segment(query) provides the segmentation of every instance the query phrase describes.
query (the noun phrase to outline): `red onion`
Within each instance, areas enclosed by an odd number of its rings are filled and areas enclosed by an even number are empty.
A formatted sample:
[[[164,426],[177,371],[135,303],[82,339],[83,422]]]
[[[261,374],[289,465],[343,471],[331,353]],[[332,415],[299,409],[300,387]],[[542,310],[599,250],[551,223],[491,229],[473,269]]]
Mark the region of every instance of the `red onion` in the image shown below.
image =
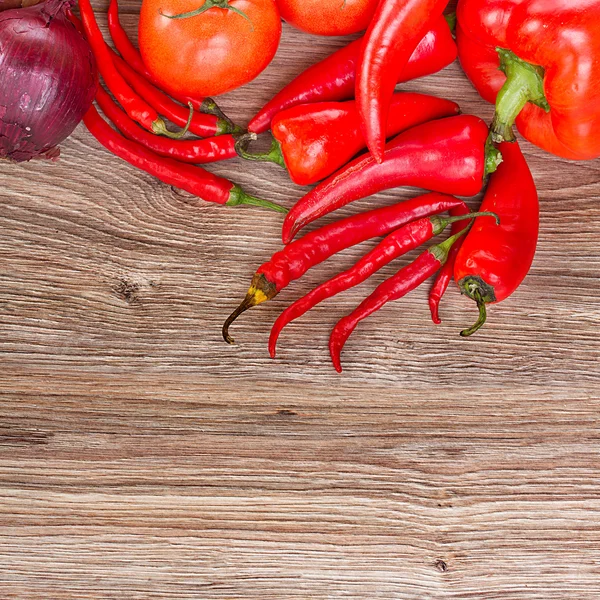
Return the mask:
[[[57,145],[70,135],[91,105],[98,83],[96,64],[88,43],[67,17],[67,12],[74,0],[47,0],[43,3],[25,8],[7,10],[0,13],[0,157],[20,161],[26,161],[39,156],[54,158],[60,154]]]

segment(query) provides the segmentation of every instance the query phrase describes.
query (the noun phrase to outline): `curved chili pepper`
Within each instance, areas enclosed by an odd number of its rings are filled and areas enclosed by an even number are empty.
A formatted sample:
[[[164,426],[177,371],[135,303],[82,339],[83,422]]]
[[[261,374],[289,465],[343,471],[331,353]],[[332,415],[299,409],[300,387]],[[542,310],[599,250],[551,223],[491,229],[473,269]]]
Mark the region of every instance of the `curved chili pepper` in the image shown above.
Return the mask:
[[[155,110],[131,88],[113,64],[111,53],[105,42],[96,20],[90,0],[80,0],[79,5],[81,17],[85,34],[95,56],[99,71],[108,87],[131,118],[148,130],[156,134],[174,138],[181,137],[180,133],[174,134],[167,129],[165,123]]]
[[[453,276],[454,266],[458,252],[462,245],[464,238],[460,238],[452,247],[449,253],[447,262],[442,266],[430,291],[429,296],[429,304],[432,320],[436,324],[441,324],[441,320],[439,316],[439,306]],[[469,223],[465,221],[458,221],[452,224],[451,235],[458,233],[467,227]],[[466,206],[460,206],[449,212],[453,216],[457,216],[467,214],[468,210]]]
[[[481,190],[485,176],[496,168],[499,160],[499,152],[488,143],[488,129],[483,120],[473,116],[461,115],[419,125],[397,136],[386,147],[385,162],[380,164],[368,153],[357,158],[320,184],[299,200],[286,217],[282,231],[283,242],[288,244],[302,228],[313,221],[355,200],[369,196],[386,189],[401,186],[412,186],[462,196],[474,196]]]
[[[329,345],[331,358],[336,371],[342,373],[340,355],[346,341],[361,320],[366,318],[382,307],[388,302],[398,300],[417,287],[436,272],[446,262],[451,246],[465,233],[464,229],[440,244],[434,245],[424,252],[413,262],[399,270],[396,274],[385,281],[349,315],[341,319],[336,325],[331,333]]]
[[[223,327],[223,338],[229,343],[233,343],[233,339],[228,335],[229,328],[238,316],[249,309],[273,298],[291,282],[298,279],[311,268],[327,259],[340,251],[372,238],[384,235],[413,220],[429,216],[452,209],[462,204],[461,200],[444,194],[430,193],[404,202],[355,215],[320,228],[295,241],[273,255],[270,260],[259,267],[253,278],[246,297],[227,319]]]
[[[458,9],[460,52],[461,63],[467,75],[482,96],[496,105],[496,114],[492,129],[495,141],[513,141],[512,125],[515,121],[519,130],[529,141],[550,152],[566,158],[583,160],[600,157],[600,61],[600,38],[598,26],[600,22],[600,1],[542,2],[534,0],[461,0]]]
[[[463,337],[475,333],[486,321],[486,304],[500,302],[512,294],[524,279],[532,264],[538,239],[539,219],[539,209],[538,196],[533,178],[518,143],[504,143],[500,147],[504,160],[490,181],[480,209],[497,212],[501,221],[499,227],[494,226],[489,218],[477,219],[459,251],[454,268],[454,277],[462,293],[476,301],[480,312],[479,320],[473,327],[462,332]]]
[[[188,119],[190,110],[173,101],[167,94],[160,90],[141,75],[119,56],[111,50],[112,58],[117,69],[124,79],[133,89],[137,93],[157,111],[179,126],[184,126]],[[242,133],[241,129],[222,113],[211,98],[206,98],[201,106],[205,112],[192,111],[192,117],[189,127],[189,131],[200,137],[209,137],[232,133]],[[214,112],[207,113],[209,109]]]
[[[125,138],[111,128],[100,115],[93,105],[86,114],[83,120],[90,133],[106,148],[113,153],[138,168],[156,177],[167,184],[184,190],[206,201],[231,206],[246,204],[267,208],[280,212],[286,212],[286,209],[274,203],[247,195],[240,187],[225,179],[217,176],[201,168],[160,156],[138,143]]]
[[[223,135],[204,139],[170,140],[152,134],[141,128],[117,105],[103,88],[99,86],[96,96],[96,101],[108,119],[129,139],[139,143],[161,156],[170,157],[186,163],[200,164],[214,162],[229,159],[237,156],[235,149],[236,138],[232,135]]]
[[[356,69],[356,99],[363,132],[368,147],[376,162],[382,163],[386,137],[385,132],[390,101],[398,78],[421,39],[435,21],[441,17],[449,0],[380,0],[364,38]]]
[[[468,227],[468,220],[481,215],[482,213],[469,214],[467,206],[463,203],[452,211],[466,211],[465,214],[445,218],[437,216],[416,220],[394,231],[350,268],[320,285],[285,309],[275,322],[272,328],[269,340],[269,350],[271,358],[275,358],[277,340],[284,327],[292,321],[298,318],[322,301],[359,284],[393,260],[405,254],[435,236],[441,234],[449,223],[456,224],[460,223]],[[494,216],[492,212],[484,214]]]
[[[325,178],[341,167],[366,146],[361,131],[355,101],[296,105],[277,114],[271,124],[273,139],[270,151],[265,154],[252,154],[247,151],[248,142],[256,139],[257,135],[250,133],[240,139],[237,146],[238,154],[245,159],[272,162],[280,165],[288,170],[291,180],[298,185],[309,185]],[[447,100],[417,93],[397,93],[393,96],[388,118],[386,135],[390,137],[424,122],[460,113],[458,104]]]
[[[348,100],[354,96],[356,66],[363,38],[359,38],[304,71],[271,99],[253,118],[247,127],[250,132],[261,133],[269,129],[274,116],[282,110],[295,105],[319,101],[335,101]],[[457,55],[457,49],[449,26],[444,18],[440,18],[432,23],[431,28],[423,37],[397,79],[397,84],[438,72],[453,62]]]

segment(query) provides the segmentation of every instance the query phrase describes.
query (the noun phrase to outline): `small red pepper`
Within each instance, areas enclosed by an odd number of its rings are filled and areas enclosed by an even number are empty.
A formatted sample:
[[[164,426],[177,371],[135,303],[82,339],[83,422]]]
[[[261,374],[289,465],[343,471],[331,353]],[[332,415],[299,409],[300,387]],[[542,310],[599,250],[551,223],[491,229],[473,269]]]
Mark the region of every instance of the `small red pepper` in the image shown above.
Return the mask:
[[[143,76],[138,73],[121,58],[111,50],[113,61],[118,71],[135,92],[143,98],[157,111],[175,124],[182,127],[187,123],[190,110],[173,101],[170,97],[155,86]],[[208,98],[201,105],[202,112],[193,111],[189,128],[190,132],[200,137],[210,137],[230,133],[240,133],[241,129],[234,124],[224,115],[220,111],[212,99]]]
[[[494,171],[500,159],[498,151],[488,142],[488,128],[482,120],[474,116],[463,115],[430,122],[413,128],[399,135],[386,146],[385,163],[380,164],[368,153],[357,158],[320,184],[299,200],[286,217],[282,231],[283,243],[289,243],[302,228],[313,221],[355,200],[369,196],[386,189],[401,186],[412,186],[462,196],[474,196],[481,190],[486,175]]]
[[[430,291],[429,296],[429,303],[432,320],[435,324],[441,324],[441,320],[439,316],[439,306],[453,276],[455,260],[465,238],[461,237],[452,247],[449,253],[447,262],[442,266]],[[465,221],[457,221],[452,224],[451,235],[454,235],[459,232],[468,227],[469,223]],[[449,213],[455,216],[466,214],[469,209],[465,206],[460,206]]]
[[[515,121],[519,130],[525,138],[542,148],[561,157],[573,159],[592,159],[600,156],[600,49],[600,1],[481,0],[461,0],[458,7],[458,35],[461,63],[467,75],[484,99],[496,104],[496,115],[491,129],[495,142],[515,140],[511,127]]]
[[[347,100],[353,98],[355,91],[355,82],[356,64],[364,38],[359,38],[303,72],[271,99],[248,124],[248,131],[255,133],[261,133],[269,129],[274,116],[282,110],[295,105],[316,102]],[[435,73],[443,69],[456,59],[457,49],[449,25],[443,17],[433,22],[429,31],[424,35],[396,81],[400,83]]]
[[[83,120],[90,133],[106,148],[114,154],[125,160],[134,166],[156,177],[167,184],[184,190],[206,201],[231,206],[246,204],[267,208],[280,212],[286,212],[286,209],[274,203],[247,195],[240,187],[225,179],[217,176],[201,168],[160,156],[136,142],[126,139],[108,125],[100,115],[93,105],[86,114]]]
[[[469,220],[483,213],[469,213],[468,209],[464,203],[453,210],[465,211],[465,214],[447,218],[436,216],[415,220],[394,231],[350,268],[320,285],[288,307],[278,318],[272,328],[269,340],[269,350],[271,358],[275,358],[277,340],[283,328],[292,321],[298,318],[322,301],[363,282],[376,272],[393,260],[416,248],[433,237],[442,233],[449,223],[456,224],[461,223],[467,228]]]
[[[539,224],[539,208],[538,197],[534,181],[525,159],[517,143],[505,143],[500,146],[504,161],[491,178],[480,209],[497,213],[500,218],[500,225],[496,226],[491,219],[485,217],[476,219],[457,256],[454,271],[454,277],[462,293],[476,301],[480,312],[479,320],[473,327],[462,332],[462,336],[469,336],[478,330],[486,321],[486,304],[500,302],[512,294],[524,279],[531,266],[537,245]]]
[[[348,338],[359,323],[389,302],[400,299],[417,287],[436,272],[446,262],[451,246],[465,233],[464,229],[440,244],[433,246],[424,252],[414,261],[401,269],[393,276],[385,281],[349,315],[341,319],[336,325],[331,333],[329,345],[331,358],[336,371],[342,372],[340,354]]]
[[[256,139],[256,134],[250,133],[240,139],[237,146],[238,154],[244,159],[273,162],[287,169],[292,181],[299,185],[309,185],[325,178],[340,168],[366,146],[362,136],[355,101],[341,102],[328,102],[298,105],[282,111],[273,118],[271,126],[273,139],[270,151],[265,154],[252,154],[247,151],[248,143]],[[388,118],[386,136],[390,137],[427,121],[458,114],[459,106],[451,101],[417,93],[395,93],[392,99]]]
[[[180,137],[180,134],[174,134],[167,129],[164,121],[153,108],[130,87],[114,65],[109,47],[107,46],[97,23],[93,9],[89,0],[80,0],[79,5],[84,31],[96,59],[99,71],[108,87],[131,118],[151,132],[169,137]]]
[[[96,101],[108,119],[129,139],[141,144],[159,155],[176,159],[183,162],[195,164],[207,163],[230,159],[236,156],[235,146],[236,138],[232,135],[224,135],[203,139],[170,140],[150,133],[140,127],[118,106],[103,88],[99,87],[97,91]]]
[[[384,235],[411,221],[450,210],[462,204],[461,200],[444,194],[430,193],[398,204],[373,210],[346,218],[315,230],[275,253],[269,261],[260,266],[253,278],[246,297],[236,310],[226,320],[223,327],[223,338],[229,343],[233,343],[233,339],[229,336],[229,328],[236,318],[248,309],[272,299],[283,289],[306,273],[309,269],[345,249],[372,238]]]
[[[374,15],[364,37],[356,69],[356,98],[363,134],[370,152],[379,164],[383,161],[386,138],[385,134],[388,111],[393,92],[399,76],[422,38],[435,21],[440,18],[449,0],[380,0]]]

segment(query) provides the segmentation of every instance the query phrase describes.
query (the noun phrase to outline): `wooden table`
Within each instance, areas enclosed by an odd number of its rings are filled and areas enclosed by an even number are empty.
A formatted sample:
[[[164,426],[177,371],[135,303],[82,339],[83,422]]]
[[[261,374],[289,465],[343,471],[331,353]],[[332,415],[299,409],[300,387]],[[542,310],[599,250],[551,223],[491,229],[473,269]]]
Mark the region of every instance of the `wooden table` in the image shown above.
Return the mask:
[[[265,347],[270,326],[281,309],[329,275],[349,265],[371,245],[356,248],[319,267],[267,305],[243,316],[232,330],[239,344],[229,347],[221,341],[221,323],[245,293],[252,272],[278,248],[279,216],[259,211],[200,205],[106,153],[81,126],[63,146],[61,162],[0,166],[0,381],[0,598],[23,599],[238,599],[327,598],[559,600],[600,597],[599,307],[600,239],[600,163],[568,164],[524,143],[541,196],[541,229],[538,253],[530,276],[512,299],[490,310],[489,324],[469,341],[458,338],[458,331],[476,317],[473,305],[452,288],[442,308],[443,326],[429,322],[425,287],[360,325],[343,354],[345,373],[338,377],[328,361],[327,344],[330,327],[397,267],[391,266],[363,285],[323,304],[283,332],[277,361],[270,360]],[[219,99],[223,108],[242,124],[277,90],[305,67],[343,44],[345,40],[311,38],[285,26],[282,46],[273,64],[253,84]],[[255,193],[289,205],[303,194],[277,167],[233,161],[213,167]],[[459,100],[464,110],[489,118],[491,113],[456,66],[405,87]],[[336,217],[414,196],[415,190],[397,189],[341,210]],[[126,25],[134,32],[136,5],[124,3]]]

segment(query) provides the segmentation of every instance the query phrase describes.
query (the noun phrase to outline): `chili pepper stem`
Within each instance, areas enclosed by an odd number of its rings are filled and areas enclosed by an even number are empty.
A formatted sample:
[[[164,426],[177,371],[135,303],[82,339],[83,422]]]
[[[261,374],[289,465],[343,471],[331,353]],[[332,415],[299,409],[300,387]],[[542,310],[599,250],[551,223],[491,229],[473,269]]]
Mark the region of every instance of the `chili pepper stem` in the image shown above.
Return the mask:
[[[453,35],[456,29],[457,21],[457,16],[456,12],[445,14],[444,17]]]
[[[222,331],[223,339],[229,344],[233,344],[234,340],[229,334],[229,329],[232,323],[243,313],[249,309],[273,298],[277,295],[278,291],[273,283],[268,280],[263,273],[256,273],[253,278],[249,289],[246,296],[242,302],[231,314],[226,320],[223,326]]]
[[[524,61],[517,57],[512,51],[500,48],[495,49],[500,57],[500,69],[507,77],[506,82],[497,95],[495,115],[491,127],[492,140],[496,143],[500,143],[504,141],[514,142],[516,139],[512,128],[517,117],[526,104],[530,102],[540,107],[546,112],[550,112],[550,107],[544,92],[544,71],[542,67]]]
[[[236,185],[230,190],[230,197],[226,204],[228,206],[237,206],[242,204],[262,207],[268,209],[285,214],[288,214],[288,209],[274,202],[252,196],[246,193],[243,189]]]
[[[154,121],[152,125],[152,129],[155,134],[164,136],[175,140],[183,138],[187,134],[193,119],[194,113],[194,108],[192,103],[188,102],[189,111],[189,115],[186,124],[182,130],[178,132],[172,132],[167,129],[164,121],[160,118]]]
[[[502,153],[494,146],[493,135],[491,132],[487,139],[485,147],[485,165],[484,178],[495,172],[503,161]]]
[[[273,137],[270,150],[265,153],[252,153],[248,152],[248,147],[250,143],[259,139],[256,133],[248,133],[240,136],[235,145],[235,150],[240,157],[246,160],[261,162],[268,162],[276,164],[284,168],[287,168],[284,159],[280,142]]]
[[[500,225],[500,219],[496,213],[489,211],[484,211],[482,212],[477,212],[451,217],[440,217],[439,215],[435,215],[430,218],[432,225],[432,232],[434,236],[442,233],[447,226],[453,223],[479,217],[485,217],[487,216],[492,217],[496,220],[496,224]]]
[[[233,122],[221,109],[213,98],[207,97],[202,102],[200,106],[200,112],[216,116],[219,120],[217,131],[215,135],[220,135],[229,133],[236,134],[246,133],[244,129]]]
[[[458,282],[461,292],[476,302],[479,312],[479,317],[476,323],[471,327],[460,332],[461,337],[469,337],[479,330],[485,324],[487,317],[487,313],[486,304],[495,302],[496,299],[493,287],[489,285],[479,277],[475,276],[465,278]]]

